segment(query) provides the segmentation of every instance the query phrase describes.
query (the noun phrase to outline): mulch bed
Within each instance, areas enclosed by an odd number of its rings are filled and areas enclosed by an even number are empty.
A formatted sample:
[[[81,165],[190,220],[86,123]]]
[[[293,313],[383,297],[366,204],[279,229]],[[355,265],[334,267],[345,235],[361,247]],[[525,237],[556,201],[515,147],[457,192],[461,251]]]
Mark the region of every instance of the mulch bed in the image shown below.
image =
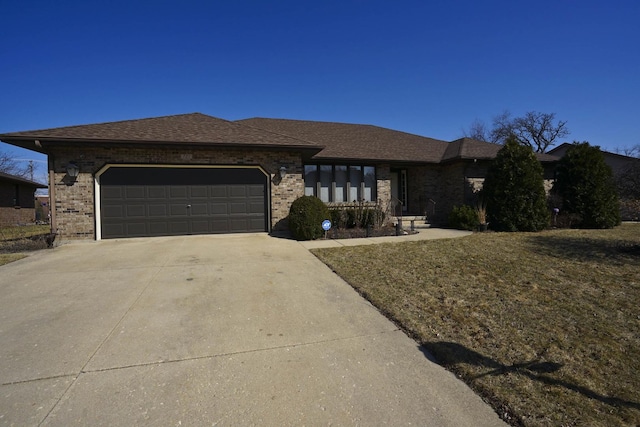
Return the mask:
[[[373,228],[368,231],[364,228],[333,228],[327,232],[327,238],[332,239],[338,239],[361,238],[371,237],[394,236],[396,235],[396,228],[392,225],[386,225],[381,227]],[[417,232],[406,231],[407,234],[414,234]]]

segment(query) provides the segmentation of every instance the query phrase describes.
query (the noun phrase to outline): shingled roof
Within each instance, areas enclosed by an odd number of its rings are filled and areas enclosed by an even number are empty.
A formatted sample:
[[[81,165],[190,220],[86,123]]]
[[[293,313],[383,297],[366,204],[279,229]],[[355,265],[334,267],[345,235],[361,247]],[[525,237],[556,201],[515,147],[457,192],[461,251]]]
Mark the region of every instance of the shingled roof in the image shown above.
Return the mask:
[[[16,175],[0,172],[0,181],[9,182],[14,184],[18,184],[38,188],[47,188],[46,184],[39,183]]]
[[[33,150],[45,152],[43,148],[37,146],[33,141],[48,142],[93,142],[116,143],[157,143],[238,146],[257,147],[313,149],[317,152],[321,147],[315,143],[297,139],[291,136],[283,135],[198,113],[142,119],[74,126],[1,134],[1,140]]]
[[[477,140],[471,138],[465,137],[451,142],[447,148],[442,160],[444,162],[459,159],[491,159],[495,158],[502,145]],[[534,153],[539,161],[544,162],[557,161],[559,157],[543,153]]]
[[[198,113],[132,120],[9,133],[0,135],[0,140],[29,149],[46,153],[48,145],[62,143],[119,143],[189,145],[208,145],[230,147],[293,149],[305,151],[316,160],[334,160],[375,162],[436,163],[467,159],[490,159],[495,157],[501,146],[468,138],[463,138],[449,142],[371,125],[283,119],[253,118],[240,120],[233,122]],[[539,161],[556,161],[557,157],[546,154],[537,154]]]
[[[340,159],[347,160],[386,161],[432,163],[440,162],[449,144],[443,141],[376,126],[356,124],[282,119],[250,118],[236,122],[284,135],[291,136],[322,145],[324,149],[312,158],[319,160]]]

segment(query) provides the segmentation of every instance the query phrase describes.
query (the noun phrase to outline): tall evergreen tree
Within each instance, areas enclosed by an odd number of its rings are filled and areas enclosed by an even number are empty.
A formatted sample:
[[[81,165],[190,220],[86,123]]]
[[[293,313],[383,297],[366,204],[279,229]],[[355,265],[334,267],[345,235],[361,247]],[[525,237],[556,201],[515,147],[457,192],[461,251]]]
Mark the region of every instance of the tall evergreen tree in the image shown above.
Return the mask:
[[[543,168],[530,147],[520,145],[514,137],[510,137],[495,158],[488,170],[481,195],[487,207],[487,215],[492,229],[499,231],[540,231],[549,225],[550,216],[546,201],[543,177]]]
[[[576,226],[580,228],[611,228],[620,223],[620,215],[617,191],[612,171],[605,161],[603,154],[597,146],[592,146],[587,142],[574,142],[560,161],[557,170],[557,179],[551,192],[559,196],[562,203],[561,211],[579,216]]]

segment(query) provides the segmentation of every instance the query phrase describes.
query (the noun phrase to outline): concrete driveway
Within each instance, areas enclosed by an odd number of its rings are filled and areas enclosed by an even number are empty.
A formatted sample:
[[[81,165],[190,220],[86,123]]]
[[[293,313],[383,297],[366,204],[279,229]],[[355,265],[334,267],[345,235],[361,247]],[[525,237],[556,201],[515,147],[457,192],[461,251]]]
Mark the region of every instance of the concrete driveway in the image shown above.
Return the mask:
[[[297,242],[262,235],[196,236],[75,243],[36,253],[17,262],[0,267],[0,425],[92,426],[137,425],[171,426],[204,425],[384,425],[474,426],[502,424],[497,415],[459,380],[429,360],[412,341]]]

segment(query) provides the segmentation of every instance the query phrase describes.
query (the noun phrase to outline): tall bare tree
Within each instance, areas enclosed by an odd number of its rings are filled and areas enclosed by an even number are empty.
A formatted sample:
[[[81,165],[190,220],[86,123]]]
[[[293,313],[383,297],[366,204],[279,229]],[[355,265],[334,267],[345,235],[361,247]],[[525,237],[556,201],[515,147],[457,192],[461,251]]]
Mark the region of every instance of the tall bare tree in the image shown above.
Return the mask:
[[[555,120],[555,113],[542,113],[533,111],[527,112],[524,116],[512,118],[510,111],[506,111],[494,117],[492,123],[492,128],[488,131],[486,125],[481,121],[477,119],[471,124],[468,134],[464,132],[466,136],[489,142],[504,144],[509,137],[514,137],[519,144],[531,147],[534,150],[541,153],[545,152],[551,147],[556,144],[558,140],[567,136],[570,132],[566,125],[567,121]]]
[[[526,145],[538,152],[543,153],[549,148],[556,144],[556,140],[566,137],[570,133],[566,125],[566,121],[555,121],[555,113],[543,113],[532,111],[534,112],[528,112],[522,117],[514,118],[510,124],[510,130],[512,133],[521,144]]]

